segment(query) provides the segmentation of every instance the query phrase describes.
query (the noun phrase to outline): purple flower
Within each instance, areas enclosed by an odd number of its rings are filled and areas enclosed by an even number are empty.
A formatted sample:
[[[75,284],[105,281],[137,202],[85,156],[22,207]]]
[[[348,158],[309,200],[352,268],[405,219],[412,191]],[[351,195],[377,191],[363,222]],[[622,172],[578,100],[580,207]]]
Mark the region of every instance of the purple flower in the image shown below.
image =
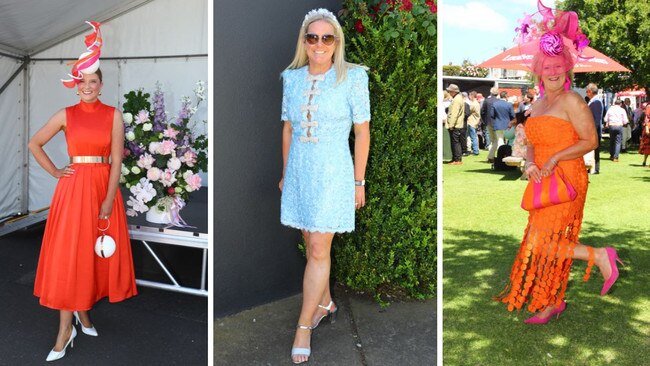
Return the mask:
[[[580,52],[586,47],[588,46],[590,42],[589,39],[583,34],[581,33],[576,36],[576,38],[573,43],[577,51]]]

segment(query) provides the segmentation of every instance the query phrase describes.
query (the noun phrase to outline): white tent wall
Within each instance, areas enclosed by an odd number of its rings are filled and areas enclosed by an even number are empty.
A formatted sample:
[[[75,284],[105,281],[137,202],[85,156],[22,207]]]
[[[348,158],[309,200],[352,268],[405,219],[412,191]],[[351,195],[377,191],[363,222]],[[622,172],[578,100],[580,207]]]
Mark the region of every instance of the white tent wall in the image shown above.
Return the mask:
[[[1,172],[0,177],[0,218],[20,212],[23,208],[22,198],[24,143],[24,71],[16,77],[0,95],[0,155],[1,159],[0,168]],[[0,57],[0,86],[4,85],[8,80],[21,66],[21,62],[11,58]]]
[[[206,88],[209,88],[207,56],[165,58],[165,56],[206,55],[208,51],[207,2],[203,0],[180,1],[168,0],[154,0],[114,19],[104,22],[101,29],[105,44],[102,50],[101,66],[103,77],[102,102],[120,108],[124,101],[124,94],[140,88],[153,96],[157,81],[161,84],[169,119],[174,118],[181,107],[180,96],[190,96],[194,102],[194,89],[198,80],[206,81]],[[83,50],[83,36],[79,35],[32,56],[36,61],[29,66],[29,88],[30,134],[34,133],[59,109],[79,102],[74,89],[65,89],[59,79],[66,77],[71,68],[60,61],[50,61],[41,59],[75,59]],[[30,156],[29,171],[29,210],[35,210],[49,206],[56,182]],[[58,134],[45,148],[57,166],[66,165],[68,157],[63,134]],[[192,121],[196,122],[195,133],[207,134],[207,101],[202,102]],[[207,186],[207,174],[201,173],[203,184]],[[123,59],[127,57],[143,57],[136,59]]]

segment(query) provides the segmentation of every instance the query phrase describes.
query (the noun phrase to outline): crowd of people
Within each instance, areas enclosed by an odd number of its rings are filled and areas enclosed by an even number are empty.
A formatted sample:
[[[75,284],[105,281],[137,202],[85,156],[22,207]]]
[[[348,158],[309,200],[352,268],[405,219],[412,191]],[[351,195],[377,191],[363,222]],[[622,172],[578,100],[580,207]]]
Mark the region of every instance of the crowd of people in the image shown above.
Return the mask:
[[[494,87],[490,89],[490,95],[486,98],[475,90],[463,91],[455,84],[449,84],[443,93],[443,104],[445,111],[442,122],[448,131],[451,141],[452,159],[446,163],[452,165],[462,165],[462,158],[471,155],[478,156],[481,148],[487,151],[487,162],[494,164],[501,146],[510,146],[502,150],[506,155],[526,159],[526,142],[524,128],[525,122],[533,105],[541,97],[537,86],[524,92],[522,96],[509,96],[507,91]],[[609,159],[614,162],[619,162],[620,154],[638,146],[638,151],[643,157],[642,166],[649,166],[646,159],[650,153],[650,102],[640,102],[633,109],[631,98],[616,98],[611,106],[606,106],[603,96],[594,82],[585,87],[585,99],[593,115],[599,146],[584,159],[589,160],[590,174],[600,174],[600,148],[604,133],[609,134]]]

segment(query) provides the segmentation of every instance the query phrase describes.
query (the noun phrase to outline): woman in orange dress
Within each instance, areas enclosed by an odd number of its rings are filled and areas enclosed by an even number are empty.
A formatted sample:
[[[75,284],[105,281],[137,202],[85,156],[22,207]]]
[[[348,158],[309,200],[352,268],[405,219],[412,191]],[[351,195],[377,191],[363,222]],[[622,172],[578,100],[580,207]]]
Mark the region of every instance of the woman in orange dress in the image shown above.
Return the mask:
[[[598,142],[592,115],[589,108],[580,95],[570,89],[572,75],[571,70],[577,57],[572,53],[580,50],[571,49],[571,43],[561,42],[565,29],[557,29],[572,23],[577,27],[577,16],[573,12],[557,14],[554,22],[558,27],[543,34],[535,45],[537,49],[531,68],[540,81],[539,85],[543,97],[534,104],[530,116],[526,122],[525,131],[528,140],[526,173],[531,180],[538,182],[559,167],[578,194],[575,200],[543,208],[531,210],[523,239],[511,271],[509,283],[497,299],[508,304],[508,310],[520,309],[527,303],[527,310],[536,314],[524,322],[528,324],[545,324],[555,315],[559,317],[566,307],[564,296],[572,263],[576,260],[588,261],[584,281],[588,279],[592,266],[596,264],[605,280],[601,295],[606,294],[618,277],[616,249],[610,248],[595,248],[578,243],[587,190],[588,180],[583,155],[597,147]],[[579,29],[573,29],[570,35],[580,35]],[[564,17],[574,17],[573,21]]]
[[[107,296],[110,302],[117,302],[136,295],[135,279],[125,212],[121,195],[118,188],[123,150],[124,132],[121,113],[113,107],[105,105],[98,100],[103,85],[101,72],[98,68],[94,73],[84,75],[77,85],[77,94],[81,97],[78,104],[59,110],[48,121],[30,140],[29,147],[39,165],[58,180],[52,201],[44,233],[35,282],[34,293],[41,305],[60,311],[60,325],[55,345],[46,360],[51,361],[64,357],[67,345],[72,344],[77,332],[72,323],[73,316],[80,322],[82,332],[93,337],[98,335],[87,313],[97,301]],[[62,168],[57,168],[42,148],[58,131],[64,131],[71,163]],[[99,233],[98,228],[109,227],[106,233],[116,241],[116,251],[108,258],[101,258],[94,253],[94,244]]]
[[[644,107],[645,108],[640,120],[642,133],[640,141],[639,154],[644,155],[642,166],[647,166],[647,159],[650,154],[650,103]]]

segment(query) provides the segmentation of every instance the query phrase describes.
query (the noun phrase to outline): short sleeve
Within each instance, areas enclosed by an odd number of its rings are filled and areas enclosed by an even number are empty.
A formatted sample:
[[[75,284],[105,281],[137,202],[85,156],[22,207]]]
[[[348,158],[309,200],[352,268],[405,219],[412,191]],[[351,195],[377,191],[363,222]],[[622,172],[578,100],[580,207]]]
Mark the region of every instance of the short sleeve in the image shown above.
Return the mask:
[[[358,124],[369,121],[371,117],[370,112],[370,105],[368,83],[368,76],[365,70],[360,67],[356,67],[348,70],[348,77],[351,83],[350,102],[353,123]]]
[[[288,114],[288,99],[287,101],[288,95],[287,97],[288,91],[288,83],[287,79],[289,76],[288,72],[285,70],[281,75],[283,83],[282,103],[281,108],[281,121],[289,121]]]

